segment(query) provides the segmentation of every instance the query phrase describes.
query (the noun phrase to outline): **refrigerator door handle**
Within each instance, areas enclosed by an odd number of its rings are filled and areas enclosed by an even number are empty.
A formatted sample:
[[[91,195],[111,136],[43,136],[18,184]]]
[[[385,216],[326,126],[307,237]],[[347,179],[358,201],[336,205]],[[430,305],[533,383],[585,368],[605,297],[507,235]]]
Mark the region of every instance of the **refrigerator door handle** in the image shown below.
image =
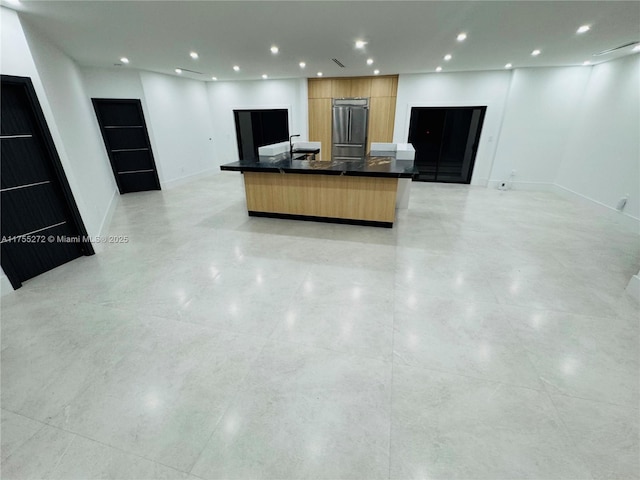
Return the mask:
[[[348,141],[351,142],[351,109],[349,109],[348,112]]]

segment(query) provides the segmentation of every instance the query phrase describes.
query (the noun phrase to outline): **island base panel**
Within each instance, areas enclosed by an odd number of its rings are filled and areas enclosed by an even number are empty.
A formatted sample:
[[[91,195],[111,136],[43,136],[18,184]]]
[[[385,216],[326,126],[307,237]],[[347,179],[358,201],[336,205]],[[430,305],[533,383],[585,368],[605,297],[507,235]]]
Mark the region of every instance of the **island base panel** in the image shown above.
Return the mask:
[[[280,214],[282,216],[295,216],[316,217],[309,220],[334,219],[351,220],[370,223],[392,224],[395,218],[395,209],[398,179],[385,177],[364,177],[336,175],[244,172],[245,191],[248,211],[253,214],[260,213]]]
[[[341,224],[357,225],[377,227],[388,228],[393,228],[393,222],[385,222],[365,220],[345,219],[326,217],[320,217],[305,215],[297,215],[276,213],[262,212],[248,211],[248,216],[260,217],[284,219],[306,221]]]

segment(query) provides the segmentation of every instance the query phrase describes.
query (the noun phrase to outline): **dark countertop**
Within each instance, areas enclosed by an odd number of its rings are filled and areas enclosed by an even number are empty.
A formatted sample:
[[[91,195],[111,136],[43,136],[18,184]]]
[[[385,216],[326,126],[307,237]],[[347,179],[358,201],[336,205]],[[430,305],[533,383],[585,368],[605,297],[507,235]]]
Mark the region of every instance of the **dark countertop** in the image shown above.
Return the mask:
[[[413,160],[396,160],[394,152],[375,152],[358,161],[329,161],[296,159],[295,152],[293,160],[288,152],[275,156],[263,156],[253,159],[230,163],[220,166],[221,170],[246,172],[272,172],[310,174],[337,175],[402,178],[411,178],[418,173]]]

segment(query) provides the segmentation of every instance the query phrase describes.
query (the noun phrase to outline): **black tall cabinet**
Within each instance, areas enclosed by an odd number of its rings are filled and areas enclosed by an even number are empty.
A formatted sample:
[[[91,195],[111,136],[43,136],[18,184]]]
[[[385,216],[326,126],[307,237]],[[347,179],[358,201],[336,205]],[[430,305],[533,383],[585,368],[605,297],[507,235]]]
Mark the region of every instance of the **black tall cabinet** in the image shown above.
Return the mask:
[[[419,173],[417,180],[426,181],[469,184],[471,180],[486,107],[412,107],[408,140],[416,150],[415,163]]]

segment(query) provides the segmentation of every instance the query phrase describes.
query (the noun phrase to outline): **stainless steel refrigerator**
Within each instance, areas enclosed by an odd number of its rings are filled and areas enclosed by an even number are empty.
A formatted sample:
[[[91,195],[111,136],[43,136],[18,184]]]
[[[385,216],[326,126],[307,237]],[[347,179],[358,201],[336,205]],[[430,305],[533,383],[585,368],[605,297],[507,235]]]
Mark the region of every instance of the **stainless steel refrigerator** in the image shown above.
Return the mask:
[[[332,160],[358,160],[363,159],[366,153],[369,106],[369,98],[337,98],[333,100],[332,123]]]

